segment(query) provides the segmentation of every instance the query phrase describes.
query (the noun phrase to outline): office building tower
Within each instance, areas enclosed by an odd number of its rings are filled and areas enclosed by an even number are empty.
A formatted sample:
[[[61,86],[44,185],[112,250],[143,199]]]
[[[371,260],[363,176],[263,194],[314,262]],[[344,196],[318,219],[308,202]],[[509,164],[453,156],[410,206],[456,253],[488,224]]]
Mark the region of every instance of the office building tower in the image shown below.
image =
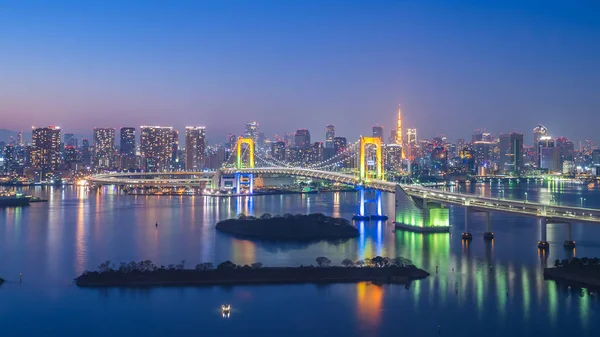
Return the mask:
[[[535,150],[536,164],[537,167],[539,167],[539,160],[540,156],[539,143],[542,137],[544,137],[548,136],[548,129],[544,126],[540,124],[533,129],[533,146]]]
[[[574,161],[575,153],[574,147],[574,143],[569,139],[565,137],[558,137],[555,141],[555,146],[559,149],[560,157],[560,161],[561,163],[565,161]]]
[[[535,152],[536,157],[535,166],[538,168],[543,168],[542,165],[542,159],[541,161],[542,155],[542,149],[547,148],[553,148],[555,147],[554,140],[549,136],[541,136],[536,147]]]
[[[65,133],[64,136],[64,146],[71,146],[76,148],[78,146],[77,141],[73,133]]]
[[[326,126],[325,135],[325,148],[331,149],[334,148],[335,128],[335,126],[333,125],[328,125]]]
[[[145,171],[165,171],[169,170],[171,163],[173,135],[173,127],[153,126],[140,126],[140,151],[142,162],[142,166]]]
[[[92,153],[91,152],[89,140],[87,138],[83,138],[85,139],[82,139],[81,152],[80,150],[81,154],[82,163],[86,166],[91,166]]]
[[[376,125],[372,127],[372,136],[380,139],[383,145],[384,140],[384,138],[383,140],[384,134],[383,127],[381,126]]]
[[[401,171],[402,167],[402,147],[397,144],[393,143],[385,145],[385,157],[384,164],[387,170],[396,171]]]
[[[204,126],[187,126],[185,129],[185,159],[186,170],[193,171],[199,171],[203,169],[205,165],[206,147],[206,130]],[[235,140],[230,138],[234,135],[230,135],[229,143],[234,142],[235,147]]]
[[[115,138],[115,128],[94,128],[93,137],[94,154],[93,157],[93,165],[94,169],[107,169],[111,168],[114,164]]]
[[[279,141],[271,143],[271,157],[278,161],[285,161],[286,159],[286,143],[282,141]]]
[[[310,137],[310,132],[306,129],[298,129],[295,134],[295,146],[299,148],[307,149],[311,146]]]
[[[59,126],[39,127],[32,127],[32,146],[30,154],[31,162],[32,167],[45,170],[52,171],[59,169],[61,149],[61,130]]]
[[[523,138],[523,134],[519,134],[515,132],[508,134],[501,134],[499,146],[500,154],[499,162],[500,168],[503,172],[518,175],[522,174],[524,167]]]
[[[560,162],[560,153],[558,148],[553,146],[548,147],[540,147],[539,152],[540,150],[540,161],[539,168],[547,171],[551,173],[562,172],[562,165]]]
[[[23,137],[22,132],[18,132],[17,137],[17,145],[21,146],[25,145],[23,143]]]
[[[131,170],[136,168],[136,135],[134,127],[121,127],[120,132],[120,144],[119,148],[120,160],[120,168],[122,169]]]
[[[336,154],[338,154],[344,151],[347,147],[347,141],[346,137],[335,137],[334,140],[334,147]]]
[[[184,164],[182,161],[180,164],[179,157],[179,131],[177,130],[172,130],[171,146],[170,165],[170,169],[171,171],[180,170],[183,168]]]
[[[258,144],[259,128],[259,123],[255,121],[251,122],[247,122],[245,126],[245,129],[244,136],[249,138],[253,138],[256,144],[257,142]]]

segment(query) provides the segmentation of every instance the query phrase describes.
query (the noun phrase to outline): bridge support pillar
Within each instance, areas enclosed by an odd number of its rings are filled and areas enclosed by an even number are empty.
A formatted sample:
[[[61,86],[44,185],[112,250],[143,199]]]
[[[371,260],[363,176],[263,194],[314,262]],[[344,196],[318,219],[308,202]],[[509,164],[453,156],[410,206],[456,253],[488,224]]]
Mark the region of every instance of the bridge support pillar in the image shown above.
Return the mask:
[[[465,227],[464,231],[461,236],[462,239],[465,240],[470,240],[472,239],[472,235],[469,231],[469,218],[470,208],[469,206],[465,206]]]
[[[359,199],[358,214],[353,215],[353,220],[365,221],[368,220],[386,220],[389,218],[383,214],[382,203],[382,194],[380,190],[375,191],[375,199],[367,199],[365,194],[368,193],[362,185],[359,189]],[[372,202],[376,204],[376,214],[371,215],[367,215],[366,204]]]
[[[491,214],[490,212],[486,212],[486,216],[487,222],[486,231],[483,235],[484,239],[489,240],[495,239],[494,238],[494,233],[492,232],[491,223]]]
[[[575,241],[572,240],[572,228],[571,223],[567,223],[568,229],[568,238],[563,244],[563,246],[567,249],[574,249],[576,246]]]
[[[544,250],[550,249],[549,248],[549,244],[547,241],[547,226],[548,220],[545,218],[539,218],[541,237],[539,242],[538,240],[538,248]]]

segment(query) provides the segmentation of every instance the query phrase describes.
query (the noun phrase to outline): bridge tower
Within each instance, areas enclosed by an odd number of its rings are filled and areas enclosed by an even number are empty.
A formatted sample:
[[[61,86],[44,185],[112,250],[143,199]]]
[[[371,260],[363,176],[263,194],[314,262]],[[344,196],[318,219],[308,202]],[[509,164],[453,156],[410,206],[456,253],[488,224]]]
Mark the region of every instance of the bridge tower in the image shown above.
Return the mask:
[[[359,156],[360,163],[359,172],[361,181],[365,181],[368,180],[368,168],[369,164],[366,158],[366,145],[374,145],[376,148],[375,175],[375,179],[384,180],[383,155],[382,142],[379,137],[367,137],[361,136],[360,141],[360,158]]]
[[[254,139],[249,137],[239,137],[237,141],[236,148],[237,155],[236,162],[236,167],[239,171],[245,168],[254,168],[255,164],[254,156],[255,146]],[[236,193],[242,193],[244,190],[251,194],[253,191],[254,183],[253,174],[248,173],[237,172],[235,175],[235,185]],[[248,161],[245,165],[242,158],[244,153],[243,148],[245,144],[248,152]]]
[[[384,180],[383,153],[381,138],[377,137],[367,137],[361,136],[360,141],[360,148],[359,159],[360,163],[359,170],[359,177],[361,182],[366,182],[370,180],[369,173],[369,168],[372,164],[367,161],[366,154],[367,153],[366,149],[367,145],[374,145],[376,150],[375,171],[374,179]],[[382,204],[381,191],[375,191],[375,199],[366,199],[365,194],[370,191],[361,185],[358,187],[360,195],[360,202],[358,212],[358,214],[354,215],[353,219],[358,220],[386,220],[387,216],[383,215],[382,210]],[[371,202],[376,204],[376,214],[370,216],[365,214],[366,208],[366,204]]]

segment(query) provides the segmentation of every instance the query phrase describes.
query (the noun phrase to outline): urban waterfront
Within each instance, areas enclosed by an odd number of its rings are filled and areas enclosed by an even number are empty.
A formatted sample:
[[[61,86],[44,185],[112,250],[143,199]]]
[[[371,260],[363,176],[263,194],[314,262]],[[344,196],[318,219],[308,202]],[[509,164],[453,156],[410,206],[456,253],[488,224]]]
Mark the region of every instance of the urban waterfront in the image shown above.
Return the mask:
[[[235,334],[304,336],[308,335],[383,336],[405,334],[421,336],[448,335],[490,335],[527,334],[593,336],[599,327],[600,302],[594,293],[570,291],[542,278],[542,267],[556,260],[572,256],[600,256],[600,226],[573,224],[573,237],[578,247],[572,253],[561,246],[568,232],[565,225],[548,225],[550,248],[546,257],[535,246],[541,234],[537,219],[492,213],[492,225],[497,239],[491,242],[484,242],[485,214],[473,213],[470,228],[475,239],[467,243],[460,239],[465,211],[459,207],[450,209],[451,234],[427,234],[393,231],[392,223],[378,222],[356,223],[362,235],[358,239],[337,243],[271,243],[238,239],[214,231],[215,222],[239,214],[321,213],[349,218],[356,212],[358,194],[352,192],[227,198],[123,195],[116,188],[108,186],[95,193],[82,187],[28,188],[24,191],[50,200],[22,208],[0,209],[0,275],[8,281],[0,287],[0,321],[7,336],[32,335],[62,336],[75,335],[101,336],[113,333],[154,335],[201,334],[230,336]],[[268,266],[314,264],[317,256],[327,256],[336,264],[345,258],[362,259],[377,255],[408,258],[433,275],[409,286],[359,284],[130,289],[78,289],[71,280],[87,269],[95,269],[102,261],[124,262],[149,259],[158,264],[175,264],[185,260],[188,267],[201,262],[218,262],[230,260],[241,265],[259,261]],[[533,181],[527,182],[472,184],[452,187],[458,191],[510,198],[547,202],[595,208],[600,207],[600,191],[583,185]],[[231,318],[222,319],[219,308],[222,303],[232,303]],[[384,195],[386,213],[393,213],[394,196]]]

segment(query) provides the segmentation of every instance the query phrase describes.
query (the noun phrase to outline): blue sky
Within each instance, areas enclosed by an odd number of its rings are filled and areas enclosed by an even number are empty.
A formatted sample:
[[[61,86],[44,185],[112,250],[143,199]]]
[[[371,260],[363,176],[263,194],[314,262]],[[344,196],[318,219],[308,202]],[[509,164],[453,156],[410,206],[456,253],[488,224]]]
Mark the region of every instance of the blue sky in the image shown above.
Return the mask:
[[[20,130],[36,125],[57,124],[69,131],[84,133],[95,126],[168,125],[180,128],[186,125],[207,125],[210,140],[221,141],[227,132],[241,133],[244,121],[257,120],[267,135],[308,127],[316,140],[323,139],[325,124],[336,124],[338,134],[352,139],[371,132],[372,124],[383,124],[387,135],[394,122],[397,105],[401,103],[407,127],[417,127],[420,139],[444,132],[453,141],[460,137],[469,138],[474,128],[486,128],[493,133],[518,131],[530,138],[531,131],[539,122],[547,126],[553,136],[567,136],[577,141],[589,137],[597,139],[597,126],[600,121],[600,19],[600,3],[596,1],[266,1],[0,1],[0,128]]]

